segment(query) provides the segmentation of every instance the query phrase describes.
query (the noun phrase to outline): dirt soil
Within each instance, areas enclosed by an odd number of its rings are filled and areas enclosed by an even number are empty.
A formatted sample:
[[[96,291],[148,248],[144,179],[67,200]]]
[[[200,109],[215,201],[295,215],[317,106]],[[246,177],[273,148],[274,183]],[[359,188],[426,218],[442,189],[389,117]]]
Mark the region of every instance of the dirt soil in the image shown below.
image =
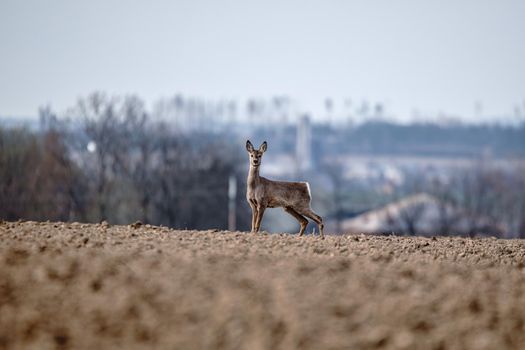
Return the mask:
[[[287,234],[257,234],[216,231],[179,231],[145,225],[113,226],[72,223],[0,222],[0,349],[96,349],[100,348],[227,349],[525,349],[525,242],[521,240],[446,238],[425,238],[357,235],[329,236],[324,240],[311,236],[299,237]]]

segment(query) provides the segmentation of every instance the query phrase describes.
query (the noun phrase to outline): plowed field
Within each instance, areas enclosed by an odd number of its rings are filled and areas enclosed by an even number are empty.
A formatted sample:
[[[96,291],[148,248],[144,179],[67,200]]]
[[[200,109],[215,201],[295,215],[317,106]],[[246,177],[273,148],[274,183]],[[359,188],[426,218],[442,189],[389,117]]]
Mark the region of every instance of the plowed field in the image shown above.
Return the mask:
[[[259,234],[219,231],[179,231],[145,225],[116,226],[68,223],[2,222],[0,226],[0,348],[71,349],[123,348],[198,349],[525,349],[525,242],[521,240],[477,239],[439,237],[433,238],[358,235],[317,237],[285,234]]]

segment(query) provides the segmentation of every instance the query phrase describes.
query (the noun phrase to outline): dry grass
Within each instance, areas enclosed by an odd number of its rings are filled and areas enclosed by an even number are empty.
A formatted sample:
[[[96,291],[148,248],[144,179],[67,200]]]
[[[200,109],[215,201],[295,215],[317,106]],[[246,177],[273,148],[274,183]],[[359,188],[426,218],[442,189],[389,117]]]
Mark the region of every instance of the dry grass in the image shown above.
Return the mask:
[[[328,237],[324,240],[309,236],[253,234],[235,232],[177,231],[156,227],[21,222],[0,224],[0,348],[60,348],[83,349],[107,348],[234,349],[525,349],[525,241],[516,240],[446,238],[378,237],[357,235]]]

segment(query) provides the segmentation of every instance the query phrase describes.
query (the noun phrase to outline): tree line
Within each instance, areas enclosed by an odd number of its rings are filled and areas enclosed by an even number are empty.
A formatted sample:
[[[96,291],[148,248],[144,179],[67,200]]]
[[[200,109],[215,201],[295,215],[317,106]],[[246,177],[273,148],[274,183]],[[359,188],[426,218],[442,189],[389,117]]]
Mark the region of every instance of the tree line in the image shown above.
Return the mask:
[[[233,175],[241,188],[245,182],[243,169],[239,169],[239,157],[243,155],[226,141],[229,135],[208,134],[196,132],[189,134],[178,132],[162,121],[155,120],[146,110],[143,101],[137,97],[113,98],[101,93],[94,93],[82,99],[60,119],[48,106],[39,110],[41,128],[37,132],[21,129],[0,130],[0,218],[7,220],[38,220],[98,222],[105,220],[116,224],[128,223],[138,220],[142,222],[179,228],[205,229],[210,228],[226,229],[228,224],[228,180]],[[237,191],[237,229],[247,229],[250,216],[242,191]]]
[[[41,127],[35,131],[24,129],[0,129],[0,219],[9,220],[25,219],[36,220],[99,222],[104,220],[120,225],[136,221],[179,228],[203,229],[228,227],[228,178],[235,177],[238,189],[235,200],[237,229],[249,230],[251,214],[244,195],[247,165],[240,133],[271,141],[272,152],[295,153],[296,127],[283,124],[281,128],[265,127],[243,132],[221,128],[188,129],[148,111],[141,99],[135,96],[111,97],[101,93],[94,93],[79,101],[60,117],[49,107],[40,108],[39,113]],[[448,151],[442,145],[451,141],[452,145],[463,144],[454,155],[461,155],[467,148],[476,150],[464,154],[477,155],[488,145],[497,156],[523,156],[525,124],[514,128],[497,126],[451,126],[447,129],[436,125],[396,125],[375,121],[358,126],[337,129],[321,124],[313,124],[312,145],[315,169],[308,174],[296,175],[298,179],[312,181],[317,204],[329,221],[334,221],[337,234],[341,232],[341,222],[349,217],[416,193],[429,193],[442,203],[438,234],[454,234],[453,227],[459,216],[469,218],[469,236],[486,230],[503,236],[525,234],[525,183],[522,164],[505,170],[486,163],[471,169],[459,170],[442,182],[422,173],[407,172],[404,184],[396,186],[393,195],[383,192],[384,183],[364,185],[344,178],[341,164],[328,161],[330,156],[345,153],[418,153],[426,142],[425,154],[435,154],[432,150]],[[400,214],[399,233],[420,234],[417,223],[423,220],[420,205]],[[179,99],[175,115],[181,115],[192,109],[189,102]],[[478,218],[483,218],[484,228],[479,226]]]

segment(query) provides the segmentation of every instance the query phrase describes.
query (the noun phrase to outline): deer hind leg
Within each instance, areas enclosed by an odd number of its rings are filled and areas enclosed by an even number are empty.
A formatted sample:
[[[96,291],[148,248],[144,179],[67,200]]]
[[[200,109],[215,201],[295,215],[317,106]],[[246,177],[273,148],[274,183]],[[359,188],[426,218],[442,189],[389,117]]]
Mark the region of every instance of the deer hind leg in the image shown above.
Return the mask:
[[[261,204],[258,204],[256,209],[257,209],[255,224],[255,232],[259,232],[259,231],[266,206]]]
[[[284,210],[298,220],[298,221],[300,225],[300,229],[299,236],[301,236],[303,235],[305,230],[308,223],[308,220],[305,218],[292,208],[290,207],[285,207]]]
[[[306,208],[298,212],[301,214],[311,219],[317,223],[319,228],[319,234],[321,238],[324,238],[323,229],[324,229],[323,218],[318,215],[310,208]]]

